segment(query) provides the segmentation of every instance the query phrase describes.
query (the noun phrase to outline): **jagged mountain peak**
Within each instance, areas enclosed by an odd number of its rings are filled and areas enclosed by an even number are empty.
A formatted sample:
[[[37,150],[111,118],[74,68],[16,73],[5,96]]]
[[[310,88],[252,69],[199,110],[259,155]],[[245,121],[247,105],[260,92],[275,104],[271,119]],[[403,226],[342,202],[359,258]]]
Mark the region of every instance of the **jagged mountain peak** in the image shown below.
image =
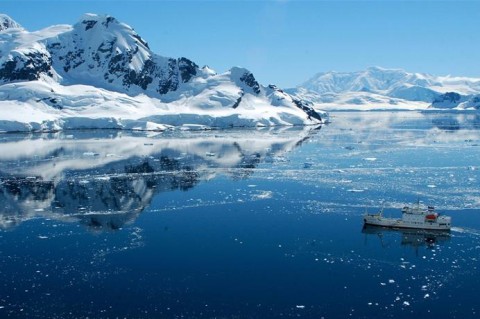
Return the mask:
[[[259,94],[261,91],[259,83],[256,80],[253,74],[248,70],[244,68],[240,67],[234,67],[229,70],[231,79],[240,87],[245,91],[245,90],[249,93],[255,94]]]
[[[104,38],[106,34],[112,37],[124,37],[131,38],[136,43],[143,46],[148,49],[149,49],[148,43],[136,33],[132,27],[119,21],[115,17],[108,15],[102,15],[90,13],[85,13],[74,26],[75,32],[83,34],[90,39],[94,39],[99,34]],[[123,43],[127,45],[132,43]]]
[[[7,15],[5,14],[1,14],[0,12],[0,31],[1,31],[12,28],[23,28],[21,25]]]

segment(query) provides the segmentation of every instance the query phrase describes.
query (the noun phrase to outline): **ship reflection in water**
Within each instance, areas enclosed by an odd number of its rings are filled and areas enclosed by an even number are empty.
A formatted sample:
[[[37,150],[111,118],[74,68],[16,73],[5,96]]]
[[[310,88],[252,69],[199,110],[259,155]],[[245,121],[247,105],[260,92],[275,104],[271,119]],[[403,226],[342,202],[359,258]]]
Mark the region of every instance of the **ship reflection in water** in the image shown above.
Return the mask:
[[[438,245],[442,245],[449,241],[451,237],[449,231],[435,230],[402,229],[388,228],[378,226],[366,225],[362,228],[362,233],[365,234],[365,239],[366,245],[370,238],[377,237],[382,247],[387,248],[391,246],[393,242],[397,242],[399,234],[401,236],[400,245],[403,246],[410,246],[416,249],[420,247],[424,246],[428,249],[432,249]]]

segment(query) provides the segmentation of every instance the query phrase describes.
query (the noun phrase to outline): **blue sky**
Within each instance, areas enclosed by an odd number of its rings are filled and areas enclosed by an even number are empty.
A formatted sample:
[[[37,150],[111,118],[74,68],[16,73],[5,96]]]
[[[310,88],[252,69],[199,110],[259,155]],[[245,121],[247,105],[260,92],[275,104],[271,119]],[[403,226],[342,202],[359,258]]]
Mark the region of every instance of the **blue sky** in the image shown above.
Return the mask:
[[[73,24],[86,12],[109,14],[130,25],[149,43],[152,50],[161,55],[173,57],[186,56],[201,66],[208,65],[218,72],[223,72],[234,66],[242,66],[250,69],[262,84],[274,83],[282,87],[292,87],[300,84],[316,73],[333,70],[340,71],[358,71],[370,66],[378,66],[435,74],[480,77],[480,1],[297,1],[293,0],[263,1],[164,1],[156,0],[144,1],[122,0],[85,1],[3,0],[0,4],[0,12],[6,13],[29,30],[37,30],[53,24]]]

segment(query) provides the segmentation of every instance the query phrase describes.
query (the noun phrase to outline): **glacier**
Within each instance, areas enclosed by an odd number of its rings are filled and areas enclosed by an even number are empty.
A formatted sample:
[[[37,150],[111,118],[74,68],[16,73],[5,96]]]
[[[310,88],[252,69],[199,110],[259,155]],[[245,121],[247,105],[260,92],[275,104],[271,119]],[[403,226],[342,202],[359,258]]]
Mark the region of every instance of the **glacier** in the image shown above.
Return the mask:
[[[295,88],[287,89],[288,93],[312,103],[318,108],[330,110],[376,110],[380,109],[391,110],[425,110],[454,109],[458,110],[473,109],[480,109],[480,78],[472,78],[448,76],[436,76],[420,73],[412,73],[399,69],[388,69],[380,67],[370,67],[363,71],[351,72],[324,72],[318,73],[308,80]]]
[[[252,73],[245,68],[234,67],[223,73],[218,73],[207,66],[200,67],[189,59],[163,57],[151,51],[147,42],[128,25],[109,15],[84,14],[75,25],[56,25],[37,31],[29,32],[8,16],[0,14],[0,132],[54,131],[68,129],[120,129],[160,131],[177,127],[206,129],[215,128],[321,124],[326,113],[313,109],[312,104],[291,95],[273,85],[264,86],[258,83]]]

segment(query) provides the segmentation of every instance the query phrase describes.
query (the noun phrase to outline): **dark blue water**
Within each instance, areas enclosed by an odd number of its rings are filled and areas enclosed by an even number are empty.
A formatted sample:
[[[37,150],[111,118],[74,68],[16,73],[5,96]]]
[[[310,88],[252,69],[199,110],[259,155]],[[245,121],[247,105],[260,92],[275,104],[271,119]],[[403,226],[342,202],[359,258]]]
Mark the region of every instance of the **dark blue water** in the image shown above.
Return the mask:
[[[480,310],[477,293],[480,282],[480,211],[479,170],[480,146],[479,118],[473,114],[379,113],[333,113],[331,124],[318,129],[245,130],[169,133],[151,135],[116,132],[74,132],[35,136],[4,135],[0,145],[0,201],[3,208],[0,219],[0,318],[277,318],[281,317],[334,318],[478,318]],[[436,206],[440,212],[452,216],[454,227],[451,233],[427,233],[362,227],[362,215],[366,208],[373,211],[383,206],[387,215],[398,216],[400,207],[418,201]]]

